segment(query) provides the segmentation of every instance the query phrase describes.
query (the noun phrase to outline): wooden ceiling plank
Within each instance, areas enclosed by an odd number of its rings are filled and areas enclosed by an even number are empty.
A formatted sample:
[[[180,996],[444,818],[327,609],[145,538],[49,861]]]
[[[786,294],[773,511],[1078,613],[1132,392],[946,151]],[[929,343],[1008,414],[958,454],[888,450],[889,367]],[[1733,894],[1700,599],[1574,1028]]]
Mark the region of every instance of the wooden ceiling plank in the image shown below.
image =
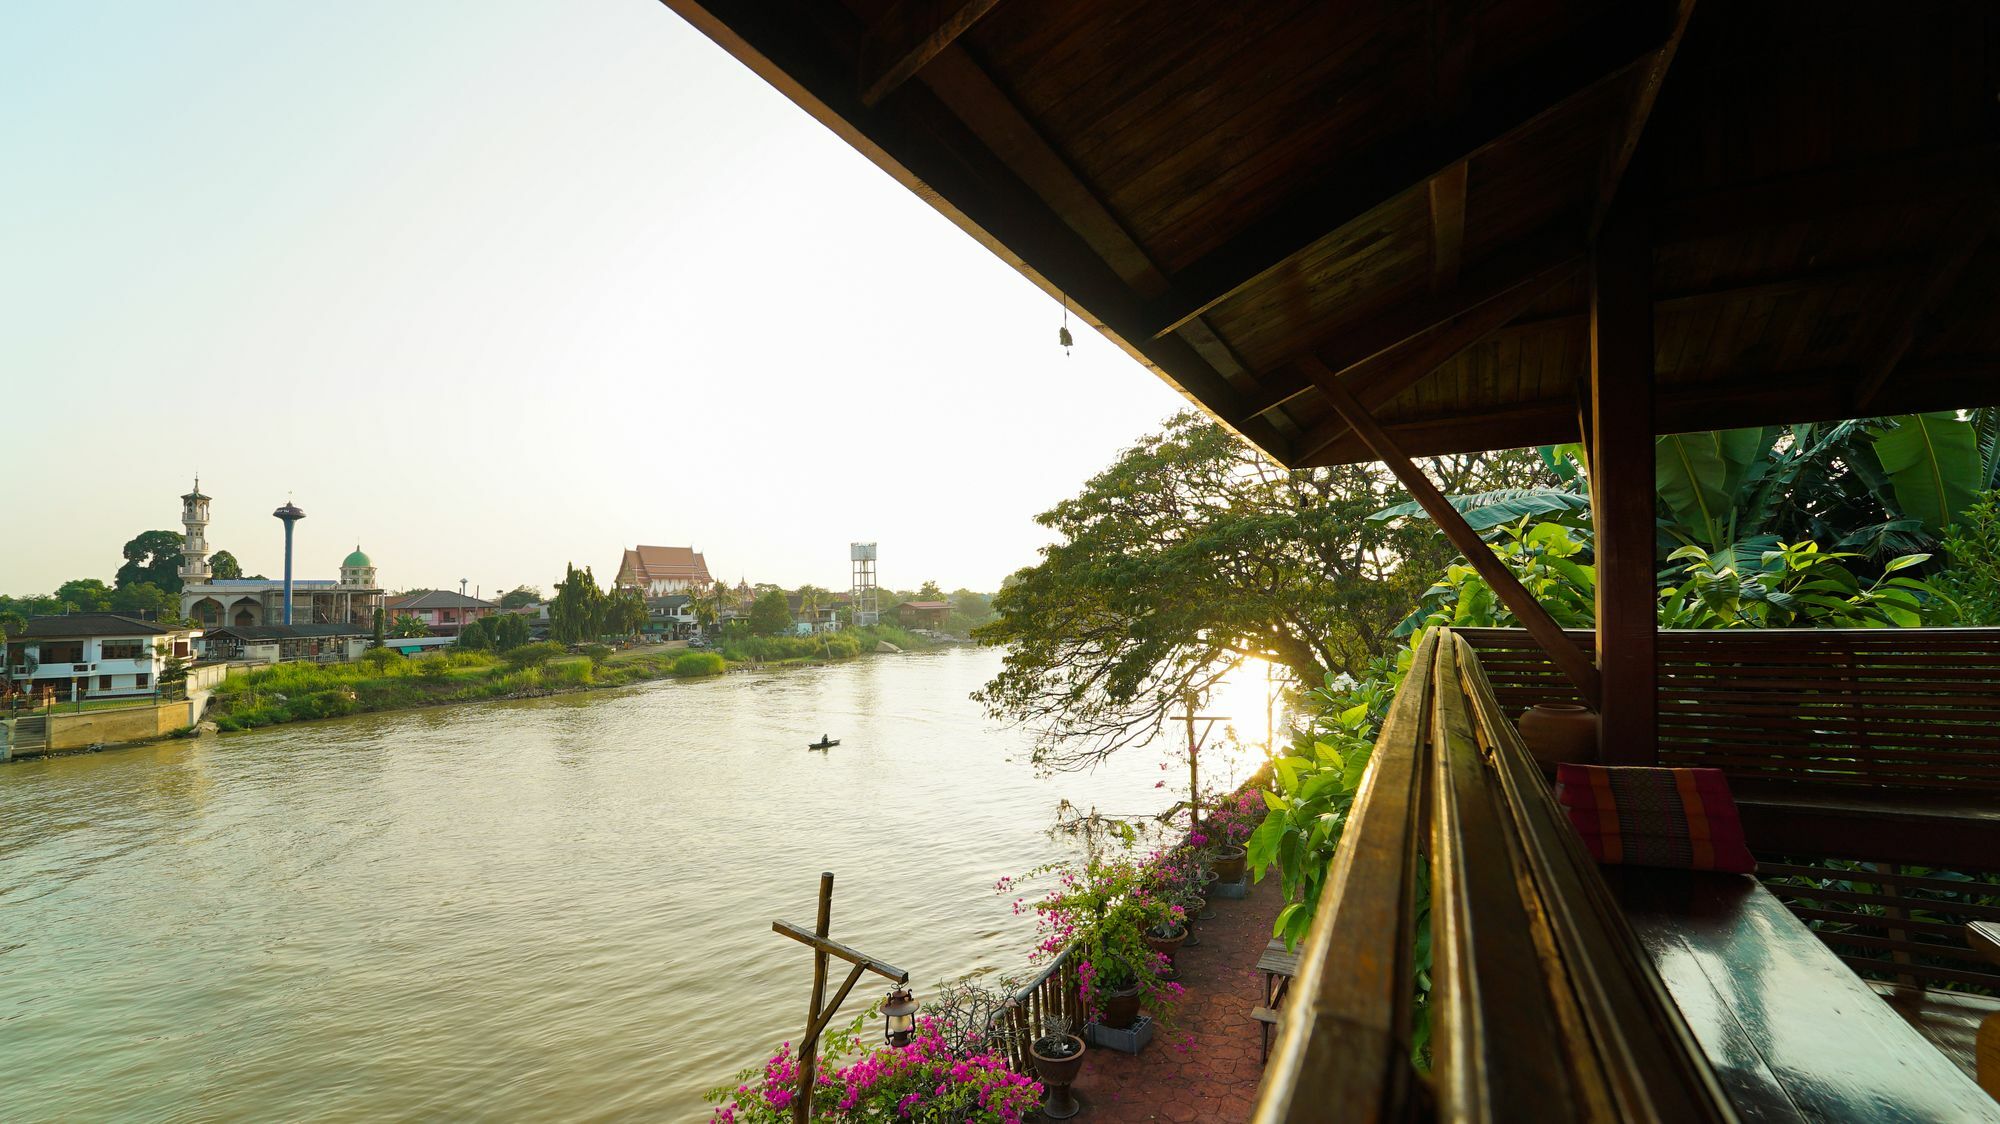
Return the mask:
[[[1456,286],[1462,261],[1469,165],[1463,160],[1430,180],[1428,187],[1430,204],[1432,265],[1431,288],[1433,293],[1447,291]]]
[[[1951,291],[1988,236],[1996,208],[1991,199],[1966,207],[1950,228],[1949,242],[1900,294],[1885,318],[1885,329],[1861,367],[1861,376],[1854,394],[1854,409],[1857,416],[1869,415],[1877,395],[1907,354],[1924,319]]]
[[[1656,57],[1662,35],[1646,31],[1642,21],[1621,28],[1610,44],[1571,45],[1466,98],[1466,108],[1451,121],[1400,136],[1341,166],[1338,173],[1278,204],[1225,245],[1171,276],[1169,291],[1148,305],[1154,338],[1172,333],[1181,325],[1286,264],[1314,244],[1399,195],[1529,129],[1624,78],[1631,69]]]
[[[999,0],[898,0],[870,27],[861,44],[860,71],[861,104],[871,108],[934,60],[994,7]]]
[[[1515,615],[1536,642],[1579,691],[1589,706],[1596,706],[1599,696],[1600,672],[1497,555],[1477,534],[1434,484],[1400,448],[1333,371],[1310,356],[1300,362],[1303,369],[1356,434],[1397,477],[1412,497]]]
[[[1678,0],[1673,28],[1666,42],[1643,67],[1623,126],[1610,153],[1601,179],[1591,225],[1593,238],[1601,228],[1638,145],[1668,71],[1678,50],[1695,5],[1695,0]]]
[[[1574,257],[1517,280],[1514,285],[1485,301],[1470,307],[1391,347],[1362,357],[1335,373],[1342,386],[1369,410],[1377,409],[1457,355],[1496,332],[1542,296],[1548,288],[1574,274],[1578,260]],[[1300,439],[1301,460],[1308,460],[1350,431],[1346,421],[1334,418]],[[1324,362],[1309,356],[1299,364],[1314,388],[1324,391],[1321,381],[1310,376]]]

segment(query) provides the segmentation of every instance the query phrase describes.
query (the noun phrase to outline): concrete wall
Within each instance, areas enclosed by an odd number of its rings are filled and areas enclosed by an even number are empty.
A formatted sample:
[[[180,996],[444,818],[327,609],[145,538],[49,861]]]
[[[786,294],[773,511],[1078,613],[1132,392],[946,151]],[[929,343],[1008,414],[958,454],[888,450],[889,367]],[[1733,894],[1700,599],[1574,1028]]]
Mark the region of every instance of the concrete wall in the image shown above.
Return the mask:
[[[230,664],[213,664],[195,668],[189,668],[186,686],[189,693],[210,689],[223,681],[232,669]]]
[[[190,705],[186,700],[157,705],[63,714],[58,711],[50,716],[49,749],[55,751],[85,748],[96,743],[110,744],[147,740],[160,737],[189,725]]]

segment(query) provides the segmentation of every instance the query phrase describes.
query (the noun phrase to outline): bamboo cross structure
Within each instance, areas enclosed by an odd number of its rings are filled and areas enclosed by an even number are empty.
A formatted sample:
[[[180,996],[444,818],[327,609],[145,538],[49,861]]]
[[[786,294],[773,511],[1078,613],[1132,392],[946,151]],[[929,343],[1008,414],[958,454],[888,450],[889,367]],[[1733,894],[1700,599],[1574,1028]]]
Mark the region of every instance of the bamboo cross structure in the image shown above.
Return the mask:
[[[795,1124],[805,1124],[810,1118],[812,1094],[815,1078],[818,1039],[865,970],[906,985],[909,973],[828,938],[834,874],[824,871],[820,877],[816,923],[812,931],[782,920],[772,922],[773,931],[806,945],[814,950],[814,977],[806,1031],[798,1046],[798,1087],[792,1111]],[[853,966],[829,1003],[824,998],[829,956],[841,959]]]

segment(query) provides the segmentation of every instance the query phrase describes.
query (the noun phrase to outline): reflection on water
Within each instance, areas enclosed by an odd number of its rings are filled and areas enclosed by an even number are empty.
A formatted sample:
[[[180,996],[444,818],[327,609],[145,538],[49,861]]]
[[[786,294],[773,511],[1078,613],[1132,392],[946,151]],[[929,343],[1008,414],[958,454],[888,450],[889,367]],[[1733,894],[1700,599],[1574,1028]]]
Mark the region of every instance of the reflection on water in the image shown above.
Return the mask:
[[[375,716],[0,767],[0,1120],[512,1118],[685,1119],[701,1115],[700,1092],[800,1029],[810,975],[806,951],[768,930],[774,916],[809,923],[819,870],[837,872],[833,935],[909,968],[919,986],[975,968],[1018,968],[1027,927],[991,884],[1053,854],[1041,831],[1059,797],[1124,813],[1167,805],[1158,758],[1134,752],[1089,776],[1033,777],[1023,734],[990,729],[966,695],[998,667],[994,652],[953,650],[603,694]],[[824,731],[844,742],[824,756],[802,748]],[[1261,741],[1262,721],[1237,715],[1236,728]]]

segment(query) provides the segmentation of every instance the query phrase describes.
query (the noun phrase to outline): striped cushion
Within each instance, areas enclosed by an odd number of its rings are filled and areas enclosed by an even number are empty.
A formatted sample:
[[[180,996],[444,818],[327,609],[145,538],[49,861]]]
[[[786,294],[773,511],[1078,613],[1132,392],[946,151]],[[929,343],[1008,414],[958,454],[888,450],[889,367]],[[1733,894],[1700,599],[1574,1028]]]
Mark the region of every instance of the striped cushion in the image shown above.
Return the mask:
[[[1721,770],[1710,768],[1607,767],[1564,764],[1558,766],[1556,797],[1592,854],[1601,863],[1751,873],[1756,865],[1747,848],[1738,813]]]

